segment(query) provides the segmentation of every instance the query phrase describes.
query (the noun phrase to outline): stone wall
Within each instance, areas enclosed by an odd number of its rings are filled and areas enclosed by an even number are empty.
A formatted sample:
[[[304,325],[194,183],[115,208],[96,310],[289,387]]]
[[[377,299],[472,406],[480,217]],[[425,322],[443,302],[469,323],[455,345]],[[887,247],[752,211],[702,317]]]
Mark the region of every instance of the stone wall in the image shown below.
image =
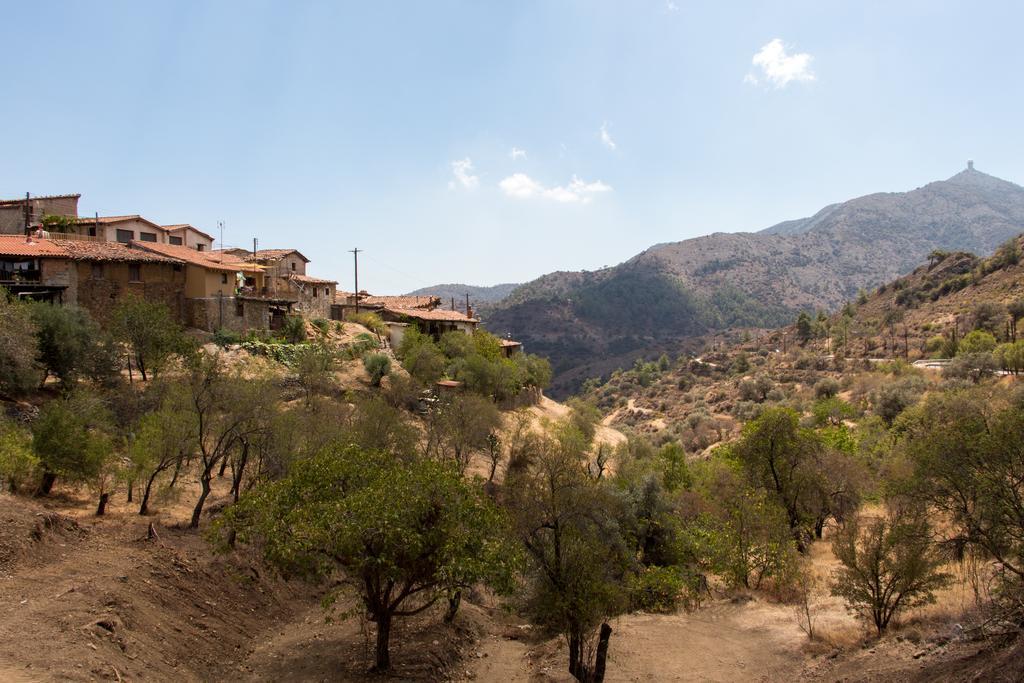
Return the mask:
[[[140,263],[140,281],[131,281],[129,277],[129,264],[121,262],[102,262],[102,277],[93,277],[93,261],[76,261],[73,267],[73,283],[66,292],[65,303],[75,303],[88,310],[95,319],[104,321],[115,306],[129,296],[139,297],[147,301],[161,303],[167,306],[173,318],[181,323],[186,323],[184,304],[184,271],[174,269],[173,264],[153,263]]]
[[[77,217],[78,197],[55,197],[53,198],[30,199],[31,205],[31,223],[40,223],[45,215],[53,215]],[[0,234],[24,234],[24,201],[14,204],[0,206]]]
[[[237,299],[233,296],[211,297],[186,299],[187,318],[186,322],[189,326],[212,332],[221,329],[242,333],[252,329],[269,329],[270,315],[270,305],[261,301],[249,299]]]

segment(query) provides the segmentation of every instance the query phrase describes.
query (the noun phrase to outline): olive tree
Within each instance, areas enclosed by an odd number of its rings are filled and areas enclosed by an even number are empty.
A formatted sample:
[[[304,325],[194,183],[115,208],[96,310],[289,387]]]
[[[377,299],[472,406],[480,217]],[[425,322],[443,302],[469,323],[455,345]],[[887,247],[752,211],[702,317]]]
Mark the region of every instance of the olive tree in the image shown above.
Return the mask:
[[[356,591],[376,627],[375,670],[386,671],[390,668],[390,644],[393,620],[419,614],[460,588],[485,580],[501,589],[509,588],[517,563],[517,554],[507,535],[505,518],[483,493],[444,464],[432,460],[399,460],[387,453],[351,446],[341,449],[329,449],[296,464],[285,479],[260,486],[227,511],[222,525],[236,531],[239,542],[259,541],[267,560],[283,569],[324,580],[340,569],[347,585]]]
[[[586,441],[581,435],[548,434],[542,441],[528,464],[508,471],[506,485],[517,531],[531,561],[529,605],[534,616],[541,624],[564,636],[569,646],[569,671],[578,681],[603,681],[611,629],[606,621],[629,607],[624,581],[633,560],[619,530],[616,512],[617,499],[610,495],[605,483],[588,475]],[[563,425],[561,430],[576,430],[571,425]]]
[[[931,538],[931,529],[924,510],[905,507],[894,507],[884,516],[862,520],[856,516],[849,519],[839,529],[833,539],[833,551],[840,564],[831,587],[832,594],[841,598],[868,618],[880,637],[900,611],[935,602],[934,591],[948,584],[950,576],[940,571],[944,561]]]

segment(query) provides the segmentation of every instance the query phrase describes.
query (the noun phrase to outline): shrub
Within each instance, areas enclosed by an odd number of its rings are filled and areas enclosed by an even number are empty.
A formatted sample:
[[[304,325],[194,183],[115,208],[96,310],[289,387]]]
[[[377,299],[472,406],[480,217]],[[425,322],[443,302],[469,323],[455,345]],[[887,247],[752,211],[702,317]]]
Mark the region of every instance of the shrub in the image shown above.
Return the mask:
[[[218,346],[222,348],[240,344],[242,340],[241,336],[238,332],[222,327],[215,331],[213,337],[213,342]]]
[[[378,353],[368,353],[362,357],[364,367],[370,376],[371,385],[375,387],[380,386],[382,379],[390,373],[391,366],[390,359],[387,355]]]
[[[827,377],[818,381],[814,386],[815,397],[819,399],[824,399],[831,398],[837,395],[840,389],[839,383],[835,378]]]
[[[346,318],[351,322],[364,326],[372,332],[382,336],[388,334],[388,327],[376,314],[369,312],[362,312],[357,314],[351,314]]]
[[[305,320],[301,316],[293,315],[285,317],[281,330],[281,334],[288,343],[296,344],[305,340],[306,334]]]
[[[40,460],[33,454],[31,434],[15,423],[0,418],[0,479],[10,492],[15,493],[38,483],[34,480]]]
[[[639,572],[630,576],[627,581],[627,589],[632,609],[653,612],[670,613],[677,609],[681,595],[688,586],[687,578],[680,568],[671,566],[667,567],[649,566],[640,568]]]
[[[949,583],[950,576],[939,571],[944,561],[931,540],[931,528],[924,513],[919,511],[893,510],[885,517],[861,521],[854,517],[847,521],[833,539],[833,551],[841,566],[831,587],[832,594],[845,600],[872,622],[880,636],[900,611],[935,602],[934,591]]]
[[[988,353],[993,351],[997,347],[997,342],[995,338],[990,332],[980,329],[976,329],[966,335],[959,343],[957,355],[968,354]]]
[[[319,330],[322,334],[327,334],[330,326],[330,322],[323,318],[316,318],[311,321],[311,324]]]

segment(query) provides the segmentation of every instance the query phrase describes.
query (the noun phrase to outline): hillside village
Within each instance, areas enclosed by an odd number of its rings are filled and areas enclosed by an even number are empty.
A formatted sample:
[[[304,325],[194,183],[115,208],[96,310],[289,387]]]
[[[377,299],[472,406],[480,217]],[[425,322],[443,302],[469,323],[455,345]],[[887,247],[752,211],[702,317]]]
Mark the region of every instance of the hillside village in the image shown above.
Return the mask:
[[[403,680],[567,680],[594,681],[651,679],[686,676],[712,680],[990,680],[999,670],[1020,676],[1020,640],[991,635],[1018,622],[1015,579],[1000,572],[1024,549],[1015,541],[952,533],[990,510],[984,495],[966,509],[930,489],[936,467],[952,478],[974,476],[973,462],[998,466],[1018,441],[1024,345],[1017,328],[1024,315],[1024,236],[1007,240],[987,257],[937,249],[912,272],[859,294],[834,311],[807,309],[782,328],[740,326],[678,341],[675,350],[587,381],[580,395],[562,405],[543,395],[553,376],[549,362],[484,329],[472,306],[427,293],[387,297],[340,291],[336,282],[310,275],[311,261],[296,249],[217,249],[212,237],[191,225],[162,226],[138,216],[78,218],[76,195],[0,203],[3,370],[0,374],[0,515],[0,599],[20,607],[0,622],[0,676],[6,680],[184,678],[364,680],[385,671]],[[890,570],[920,572],[883,611],[856,587],[857,550],[873,536],[910,530],[903,546],[922,562]],[[397,599],[355,578],[384,566],[408,583]],[[931,528],[910,503],[925,492],[948,510],[944,529]],[[987,448],[984,458],[941,470],[942,457]],[[955,558],[929,536],[942,530],[968,549]],[[993,435],[946,448],[967,433],[983,420]],[[378,545],[381,519],[402,526],[401,534]],[[1014,506],[1012,488],[992,491],[992,504]],[[785,462],[787,478],[772,479],[770,456]],[[407,555],[408,538],[425,538],[421,557]],[[577,572],[570,586],[551,580],[559,572]],[[39,638],[51,641],[52,653],[28,647]],[[572,535],[572,545],[559,544],[552,528]],[[50,614],[65,614],[55,631]]]
[[[404,329],[411,324],[437,339],[450,329],[470,333],[479,325],[467,298],[464,310],[457,310],[454,297],[447,308],[438,296],[372,296],[363,290],[357,294],[338,290],[338,282],[309,274],[310,259],[294,248],[255,249],[229,248],[215,248],[214,237],[189,224],[160,225],[139,215],[80,217],[77,212],[80,195],[27,196],[23,199],[0,200],[0,285],[18,298],[81,307],[102,322],[116,304],[131,296],[166,305],[176,323],[210,333],[221,331],[243,334],[281,330],[287,317],[295,314],[308,320],[341,320],[360,311],[376,313],[388,327],[391,345],[398,346]],[[521,346],[505,339],[502,344],[509,354]]]

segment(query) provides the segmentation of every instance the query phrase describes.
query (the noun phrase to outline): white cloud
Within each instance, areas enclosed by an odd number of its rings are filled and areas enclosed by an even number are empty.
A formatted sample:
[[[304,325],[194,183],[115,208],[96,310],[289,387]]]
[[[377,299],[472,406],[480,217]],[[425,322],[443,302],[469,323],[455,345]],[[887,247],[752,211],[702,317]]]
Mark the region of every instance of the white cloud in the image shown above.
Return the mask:
[[[545,187],[537,181],[522,173],[517,173],[503,179],[499,184],[500,189],[509,197],[519,199],[541,198],[563,203],[590,203],[592,195],[612,191],[612,187],[602,181],[586,182],[574,176],[567,186]]]
[[[815,80],[815,75],[811,68],[813,56],[807,53],[788,54],[787,47],[781,39],[775,38],[761,48],[752,58],[752,64],[759,73],[751,72],[744,77],[744,82],[757,85],[763,82],[777,88],[782,88],[793,82],[809,82]]]
[[[677,12],[679,9],[677,3],[672,0],[667,0],[666,4],[666,8],[668,12]]]
[[[451,167],[454,179],[448,182],[449,189],[455,189],[459,187],[472,190],[479,186],[479,177],[474,174],[474,170],[473,163],[469,157],[459,160],[455,160],[451,162]]]
[[[513,147],[510,152],[509,156],[513,161],[520,160],[524,160],[527,158],[527,154],[525,150],[515,147]]]
[[[608,122],[604,122],[600,129],[600,138],[602,143],[611,150],[615,150],[617,146],[614,140],[612,139],[608,130],[609,125]]]

